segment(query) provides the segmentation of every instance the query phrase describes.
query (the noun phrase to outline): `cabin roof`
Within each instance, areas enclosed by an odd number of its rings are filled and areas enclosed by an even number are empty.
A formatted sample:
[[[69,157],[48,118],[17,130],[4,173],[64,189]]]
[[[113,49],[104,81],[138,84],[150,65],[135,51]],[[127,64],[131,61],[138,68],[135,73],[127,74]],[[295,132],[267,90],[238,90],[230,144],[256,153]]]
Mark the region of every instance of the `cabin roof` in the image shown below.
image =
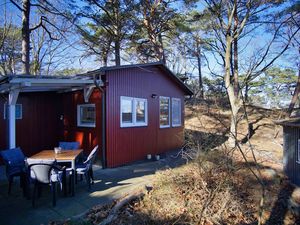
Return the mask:
[[[295,117],[293,118],[292,118],[281,120],[274,121],[276,125],[277,124],[282,126],[295,127],[299,127],[300,129],[300,117]]]
[[[89,76],[43,76],[21,75],[9,75],[0,78],[0,93],[5,93],[10,91],[14,89],[18,89],[22,92],[32,92],[55,91],[71,91],[78,90],[82,89],[86,87],[91,87],[95,85],[95,81]],[[97,81],[97,85],[101,85],[98,80]]]
[[[0,93],[5,93],[10,91],[13,89],[18,89],[22,92],[31,92],[54,91],[73,91],[82,89],[86,87],[95,86],[104,86],[100,78],[96,79],[97,75],[103,75],[107,71],[117,70],[131,68],[138,68],[145,69],[150,66],[155,66],[161,69],[172,80],[184,91],[186,95],[193,95],[192,90],[185,84],[170,70],[161,62],[154,62],[156,63],[134,64],[118,66],[104,67],[99,69],[87,72],[87,73],[69,76],[65,76],[59,75],[51,76],[37,75],[39,76],[25,75],[11,75],[0,77]]]
[[[148,67],[153,66],[160,68],[163,72],[164,71],[167,76],[176,83],[177,83],[182,90],[188,95],[193,95],[193,91],[175,75],[170,69],[161,62],[152,62],[154,63],[135,64],[124,65],[118,66],[101,67],[100,69],[95,70],[87,72],[86,75],[105,74],[105,72],[114,70],[118,70],[130,68],[140,68],[145,70],[147,66]]]

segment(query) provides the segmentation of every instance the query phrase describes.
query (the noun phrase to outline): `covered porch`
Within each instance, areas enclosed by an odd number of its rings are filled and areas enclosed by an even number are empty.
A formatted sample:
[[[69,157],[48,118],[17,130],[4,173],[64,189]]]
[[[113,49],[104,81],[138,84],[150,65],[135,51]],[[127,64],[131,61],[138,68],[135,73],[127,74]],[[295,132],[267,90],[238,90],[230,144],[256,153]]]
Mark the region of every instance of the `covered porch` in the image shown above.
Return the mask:
[[[87,154],[92,150],[93,146],[98,145],[103,149],[102,140],[102,128],[104,118],[102,115],[102,91],[103,84],[101,76],[93,75],[79,75],[75,76],[39,76],[35,77],[31,76],[8,76],[0,78],[0,105],[3,110],[0,110],[0,150],[8,149],[18,147],[22,149],[27,158],[42,150],[48,149],[52,149],[57,146],[59,141],[78,141],[83,150]],[[93,125],[87,124],[82,125],[78,119],[82,110],[80,106],[94,106],[95,122]],[[100,151],[98,159],[103,160],[104,151]]]

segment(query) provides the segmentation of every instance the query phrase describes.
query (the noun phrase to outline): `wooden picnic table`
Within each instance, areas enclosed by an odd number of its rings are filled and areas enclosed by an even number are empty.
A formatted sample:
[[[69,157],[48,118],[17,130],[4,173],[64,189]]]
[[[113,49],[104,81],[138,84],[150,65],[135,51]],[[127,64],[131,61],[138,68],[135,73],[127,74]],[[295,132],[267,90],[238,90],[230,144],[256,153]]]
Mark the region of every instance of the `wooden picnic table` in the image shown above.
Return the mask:
[[[83,151],[83,149],[79,149],[77,150],[62,150],[61,153],[55,153],[54,150],[43,150],[40,152],[30,157],[30,158],[37,159],[45,159],[43,160],[52,159],[56,159],[57,162],[69,162],[71,163],[71,167],[73,171],[72,177],[73,176],[75,176],[76,165],[75,164],[76,159]],[[73,177],[72,191],[72,195],[74,195],[75,177]]]

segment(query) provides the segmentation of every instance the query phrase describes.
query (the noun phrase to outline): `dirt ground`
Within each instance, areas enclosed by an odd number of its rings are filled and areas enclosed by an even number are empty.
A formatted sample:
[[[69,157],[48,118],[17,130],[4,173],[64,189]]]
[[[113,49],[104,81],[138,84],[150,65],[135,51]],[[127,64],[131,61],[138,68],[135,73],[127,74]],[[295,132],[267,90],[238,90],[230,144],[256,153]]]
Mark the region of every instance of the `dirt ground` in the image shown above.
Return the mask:
[[[114,217],[108,224],[197,224],[205,225],[222,224],[250,225],[254,224],[277,225],[287,225],[300,224],[300,189],[290,184],[282,172],[282,128],[273,122],[281,117],[280,111],[273,111],[251,106],[247,106],[247,114],[241,113],[238,138],[242,144],[240,150],[246,155],[247,161],[243,159],[239,150],[233,150],[227,146],[227,137],[230,121],[230,111],[208,104],[200,104],[186,107],[185,133],[186,139],[182,154],[190,163],[177,168],[158,172],[153,186],[140,197],[130,200],[117,211],[115,209],[116,202],[111,205],[92,209],[85,222],[89,224],[100,224],[113,213]],[[246,141],[250,126],[251,134],[250,141]]]
[[[277,170],[282,170],[282,159],[283,155],[282,146],[283,142],[282,133],[282,127],[274,123],[274,121],[279,120],[281,116],[281,112],[278,110],[269,110],[249,105],[247,108],[247,118],[243,112],[240,113],[241,119],[238,124],[238,139],[245,143],[247,139],[248,129],[248,124],[253,127],[253,134],[250,139],[250,143],[255,151],[258,162],[272,167]],[[230,122],[230,110],[226,110],[214,106],[210,106],[206,104],[201,104],[199,105],[186,107],[186,116],[185,127],[187,130],[212,134],[218,134],[224,137],[229,132]],[[241,146],[245,152],[249,152],[249,142],[241,145]]]

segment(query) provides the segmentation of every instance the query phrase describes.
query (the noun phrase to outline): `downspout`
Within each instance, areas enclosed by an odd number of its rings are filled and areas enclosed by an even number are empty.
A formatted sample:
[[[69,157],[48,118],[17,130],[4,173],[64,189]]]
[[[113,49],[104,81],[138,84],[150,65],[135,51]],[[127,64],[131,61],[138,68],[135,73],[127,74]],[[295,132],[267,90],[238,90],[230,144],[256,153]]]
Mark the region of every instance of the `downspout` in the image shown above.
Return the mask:
[[[102,167],[105,168],[107,167],[106,154],[106,89],[104,89],[104,91],[102,93],[102,146],[103,144],[102,153]]]
[[[97,88],[101,91],[102,95],[102,128],[101,126],[102,132],[102,138],[101,136],[102,142],[102,167],[103,169],[107,167],[106,156],[106,89],[101,87],[100,87],[98,83],[95,74],[94,76],[94,83]],[[101,76],[105,74],[100,74],[101,78],[100,78],[102,82],[103,82],[102,78],[103,77]]]

